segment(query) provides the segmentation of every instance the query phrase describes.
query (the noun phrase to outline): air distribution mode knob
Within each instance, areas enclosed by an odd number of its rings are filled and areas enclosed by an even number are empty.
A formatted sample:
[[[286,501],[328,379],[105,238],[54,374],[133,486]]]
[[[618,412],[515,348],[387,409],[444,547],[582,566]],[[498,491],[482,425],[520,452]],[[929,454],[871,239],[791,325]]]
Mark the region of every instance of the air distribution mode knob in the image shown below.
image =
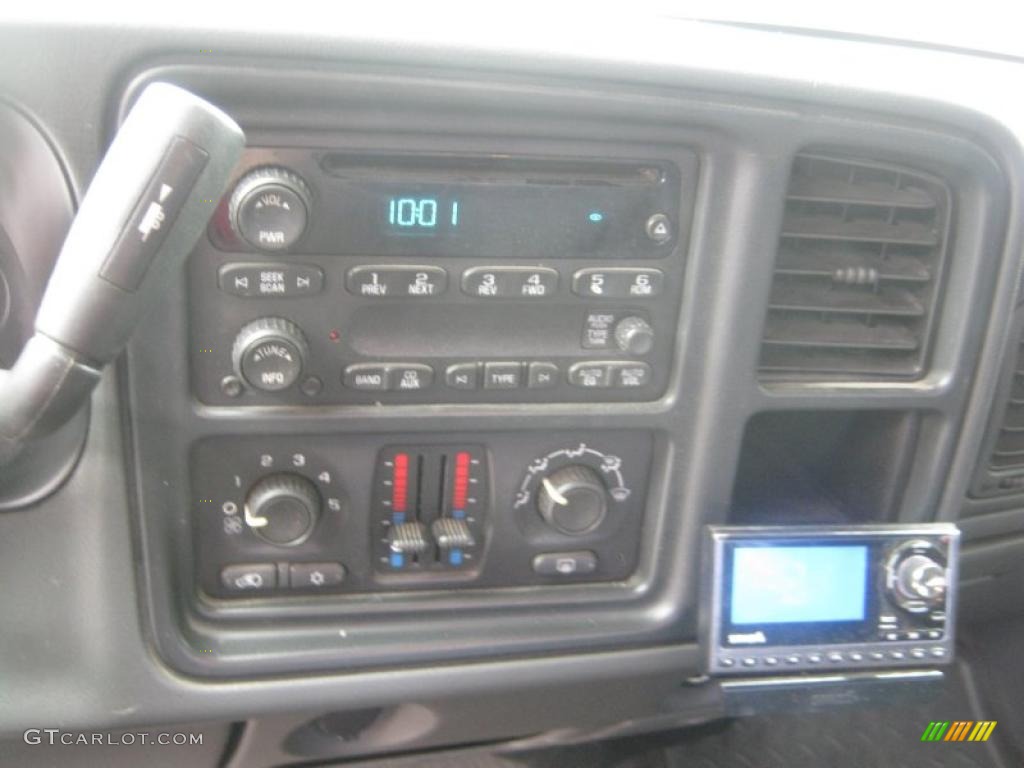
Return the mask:
[[[603,482],[594,470],[582,465],[571,465],[557,470],[550,475],[542,479],[538,495],[538,510],[545,521],[560,532],[571,535],[583,534],[597,527],[604,519],[607,509],[607,490]]]
[[[619,321],[616,325],[614,331],[615,343],[621,351],[633,355],[644,355],[651,351],[654,343],[654,330],[646,320],[637,316],[629,316]]]
[[[232,351],[232,359],[235,372],[252,387],[262,391],[271,392],[284,390],[292,386],[301,375],[308,353],[308,346],[301,330],[294,323],[282,318],[270,317],[257,319],[243,326],[236,338]]]
[[[250,172],[239,180],[229,201],[229,219],[235,232],[251,246],[264,251],[283,251],[297,243],[307,228],[311,196],[308,186],[298,175],[284,168],[276,167],[263,167]]]
[[[321,509],[320,495],[312,482],[300,475],[289,473],[280,473],[265,477],[251,488],[246,498],[244,510],[245,521],[252,531],[263,540],[279,546],[291,546],[299,544],[306,540],[312,532],[319,517]]]

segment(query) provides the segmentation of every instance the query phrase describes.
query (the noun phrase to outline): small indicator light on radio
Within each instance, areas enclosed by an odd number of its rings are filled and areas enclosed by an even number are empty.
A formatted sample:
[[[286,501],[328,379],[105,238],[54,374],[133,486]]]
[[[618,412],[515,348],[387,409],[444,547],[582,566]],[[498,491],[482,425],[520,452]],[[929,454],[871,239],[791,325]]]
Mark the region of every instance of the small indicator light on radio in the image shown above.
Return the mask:
[[[603,221],[605,217],[603,213],[599,211],[593,211],[588,214],[588,220],[594,223],[599,223]]]

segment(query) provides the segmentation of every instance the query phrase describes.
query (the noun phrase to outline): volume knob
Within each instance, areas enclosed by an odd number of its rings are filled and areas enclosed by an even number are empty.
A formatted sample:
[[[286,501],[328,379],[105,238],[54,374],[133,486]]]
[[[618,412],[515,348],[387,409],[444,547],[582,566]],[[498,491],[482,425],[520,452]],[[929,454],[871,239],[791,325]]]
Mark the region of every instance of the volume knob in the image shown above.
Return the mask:
[[[236,373],[255,389],[268,392],[285,390],[294,384],[301,374],[308,354],[308,346],[300,329],[294,324],[283,318],[269,317],[255,320],[245,325],[237,336],[232,349],[232,359]]]
[[[229,219],[235,232],[250,245],[264,251],[281,251],[292,247],[303,235],[307,227],[311,197],[308,187],[300,177],[285,168],[275,167],[263,167],[246,174],[237,184],[229,202]]]

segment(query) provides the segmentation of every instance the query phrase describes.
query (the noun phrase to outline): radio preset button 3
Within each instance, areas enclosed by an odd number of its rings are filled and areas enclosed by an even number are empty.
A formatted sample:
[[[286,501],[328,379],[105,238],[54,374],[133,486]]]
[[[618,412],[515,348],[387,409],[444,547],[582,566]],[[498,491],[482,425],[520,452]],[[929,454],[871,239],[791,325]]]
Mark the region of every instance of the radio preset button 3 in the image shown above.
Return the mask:
[[[653,298],[662,292],[664,281],[664,275],[660,270],[652,268],[589,268],[576,271],[573,276],[572,291],[578,295],[596,298],[631,298],[636,299]]]
[[[555,269],[538,267],[473,267],[464,272],[462,278],[462,290],[465,294],[478,298],[508,298],[537,299],[549,297],[557,291],[559,274]]]
[[[434,266],[358,266],[350,269],[346,277],[346,288],[352,294],[366,298],[432,298],[442,295],[447,289],[447,272],[442,268]]]

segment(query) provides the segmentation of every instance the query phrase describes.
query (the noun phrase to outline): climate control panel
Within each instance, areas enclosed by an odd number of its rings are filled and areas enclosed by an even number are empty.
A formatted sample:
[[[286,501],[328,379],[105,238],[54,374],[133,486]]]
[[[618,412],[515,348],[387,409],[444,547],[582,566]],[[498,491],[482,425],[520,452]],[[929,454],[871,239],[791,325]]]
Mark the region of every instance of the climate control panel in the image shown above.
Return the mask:
[[[666,391],[672,361],[697,167],[695,157],[685,152],[667,162],[492,156],[391,156],[350,154],[318,148],[249,148],[213,223],[189,261],[192,381],[196,397],[205,403],[230,406],[457,403],[522,403],[655,400]]]
[[[216,437],[198,442],[193,449],[192,466],[197,577],[202,592],[214,598],[287,598],[443,587],[478,588],[622,580],[635,570],[651,453],[651,435],[633,432],[455,435],[444,441],[416,436],[351,435],[328,437]]]

